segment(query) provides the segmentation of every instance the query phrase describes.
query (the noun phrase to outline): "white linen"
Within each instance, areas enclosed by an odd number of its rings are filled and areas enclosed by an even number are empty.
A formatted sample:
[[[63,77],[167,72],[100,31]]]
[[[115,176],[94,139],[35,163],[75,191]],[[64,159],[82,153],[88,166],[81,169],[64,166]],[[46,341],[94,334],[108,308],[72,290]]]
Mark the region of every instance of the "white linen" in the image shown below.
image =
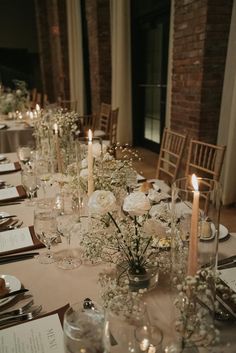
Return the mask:
[[[5,164],[1,164],[0,167],[0,172],[14,171],[16,169],[14,163],[3,163]]]
[[[19,228],[11,230],[0,232],[0,253],[9,251],[23,248],[28,247],[33,245],[33,241],[28,227],[23,227],[25,228]]]
[[[1,189],[0,192],[0,199],[1,201],[10,199],[14,198],[19,197],[19,194],[16,188],[17,187],[8,187],[10,188]]]

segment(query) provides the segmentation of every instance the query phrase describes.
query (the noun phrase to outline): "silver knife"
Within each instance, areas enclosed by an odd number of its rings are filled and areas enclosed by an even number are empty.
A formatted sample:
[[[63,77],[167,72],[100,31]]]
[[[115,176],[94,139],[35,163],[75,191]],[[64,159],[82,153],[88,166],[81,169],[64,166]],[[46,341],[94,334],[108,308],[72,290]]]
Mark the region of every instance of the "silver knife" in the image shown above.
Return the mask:
[[[1,297],[1,299],[3,299],[13,296],[24,293],[30,291],[27,289],[21,289],[19,290],[13,291],[9,293],[8,293]]]
[[[9,219],[17,216],[15,215],[8,215],[6,216],[0,216],[0,220]]]

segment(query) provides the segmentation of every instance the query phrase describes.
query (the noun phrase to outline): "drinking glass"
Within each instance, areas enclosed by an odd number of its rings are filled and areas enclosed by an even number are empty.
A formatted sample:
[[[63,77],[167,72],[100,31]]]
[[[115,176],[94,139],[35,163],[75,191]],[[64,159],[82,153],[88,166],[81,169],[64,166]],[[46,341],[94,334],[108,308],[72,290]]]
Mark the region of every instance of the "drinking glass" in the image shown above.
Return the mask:
[[[31,155],[31,150],[30,146],[19,146],[17,149],[17,156],[21,163],[26,164],[30,161]]]
[[[78,211],[74,207],[73,198],[73,194],[62,194],[61,210],[57,208],[58,212],[57,217],[57,227],[58,231],[62,236],[66,238],[68,250],[64,256],[58,258],[56,263],[59,268],[66,269],[73,269],[78,267],[82,263],[78,258],[73,256],[72,251],[70,248],[71,241],[71,237],[73,232],[73,228],[79,216],[76,211]]]
[[[45,204],[47,203],[46,196],[46,188],[51,177],[51,166],[50,161],[42,158],[39,158],[36,165],[36,170],[38,181],[38,186],[42,186],[43,194],[43,202],[41,202]]]
[[[35,204],[33,200],[35,193],[38,187],[37,182],[37,177],[34,170],[31,168],[26,168],[21,171],[21,178],[22,184],[25,189],[27,194],[29,197],[30,198],[28,203],[25,203],[29,206],[34,206]]]
[[[148,352],[158,353],[162,353],[162,347],[163,335],[162,331],[156,326],[145,325],[138,327],[135,331],[135,338],[137,342],[137,352],[143,352],[150,353]]]
[[[64,337],[65,353],[76,353],[80,352],[89,353],[98,353],[103,352],[103,339],[104,317],[102,310],[95,304],[90,301],[93,305],[85,306],[87,298],[85,301],[74,304],[67,310],[64,316],[64,322],[63,326],[64,332]]]
[[[138,344],[135,337],[135,330],[141,326],[139,325],[150,324],[147,316],[146,305],[137,297],[133,297],[130,295],[118,295],[113,298],[110,302],[105,314],[104,335],[104,341],[105,353],[132,352],[136,353],[140,352],[138,349]]]
[[[38,259],[40,263],[44,264],[48,264],[54,262],[54,258],[52,252],[51,254],[51,249],[52,241],[56,239],[58,235],[57,230],[56,213],[52,206],[52,204],[48,203],[48,208],[44,205],[39,204],[35,209],[34,214],[34,227],[37,238],[47,247],[47,252],[39,255]]]

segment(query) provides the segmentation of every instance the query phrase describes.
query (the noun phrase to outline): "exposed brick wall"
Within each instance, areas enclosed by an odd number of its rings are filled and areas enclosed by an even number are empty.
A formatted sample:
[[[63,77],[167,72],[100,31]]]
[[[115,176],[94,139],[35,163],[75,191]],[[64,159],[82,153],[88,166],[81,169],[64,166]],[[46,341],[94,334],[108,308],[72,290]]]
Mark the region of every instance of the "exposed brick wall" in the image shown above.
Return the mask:
[[[91,96],[91,108],[92,112],[97,112],[100,110],[101,102],[110,103],[111,101],[111,64],[110,41],[110,17],[109,0],[85,0],[88,37],[89,57],[90,76]]]
[[[214,0],[175,0],[173,51],[172,101],[171,114],[171,128],[181,132],[186,132],[191,136],[201,139],[207,142],[215,143],[217,138],[222,88],[223,84],[224,71],[229,29],[231,17],[232,0]]]

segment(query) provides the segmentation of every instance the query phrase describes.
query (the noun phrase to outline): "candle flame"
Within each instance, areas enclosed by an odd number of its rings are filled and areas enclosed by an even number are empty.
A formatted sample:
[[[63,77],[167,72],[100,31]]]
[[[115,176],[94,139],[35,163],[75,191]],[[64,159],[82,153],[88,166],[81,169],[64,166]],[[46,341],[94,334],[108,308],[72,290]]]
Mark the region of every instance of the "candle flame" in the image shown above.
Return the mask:
[[[89,142],[92,142],[92,132],[90,128],[88,131],[88,136]]]
[[[197,191],[199,190],[199,187],[197,178],[195,174],[192,174],[192,180],[191,180],[194,190]]]
[[[56,122],[53,126],[53,128],[56,134],[58,133],[58,126]]]

